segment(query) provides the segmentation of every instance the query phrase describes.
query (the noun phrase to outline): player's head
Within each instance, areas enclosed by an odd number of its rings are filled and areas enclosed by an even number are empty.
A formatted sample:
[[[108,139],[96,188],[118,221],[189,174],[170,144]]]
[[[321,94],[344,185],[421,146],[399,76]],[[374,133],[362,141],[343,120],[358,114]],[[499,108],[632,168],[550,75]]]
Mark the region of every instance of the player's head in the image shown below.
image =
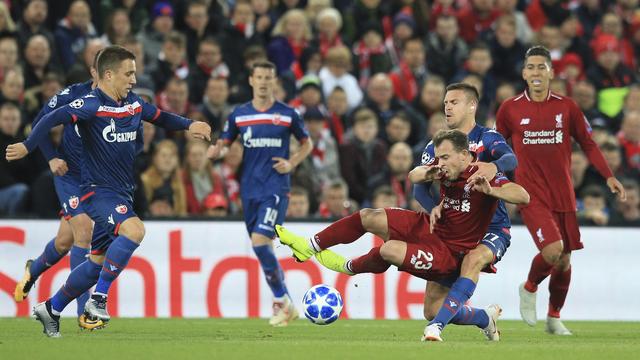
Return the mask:
[[[120,46],[115,45],[104,48],[97,58],[97,69],[98,79],[101,84],[101,88],[109,92],[118,99],[122,99],[126,97],[128,93],[136,83],[136,78],[135,74],[136,70],[135,59],[135,55],[128,50]]]
[[[530,92],[545,93],[548,91],[551,79],[554,77],[554,72],[552,67],[551,56],[549,50],[543,46],[533,46],[526,51],[524,66],[522,72],[522,78],[526,81]]]
[[[479,100],[479,92],[474,86],[466,83],[454,83],[447,86],[444,101],[444,107],[446,118],[446,122],[449,129],[460,129],[471,123],[475,123],[475,116]]]
[[[97,51],[94,57],[92,65],[90,69],[90,73],[94,83],[96,83],[98,79],[98,74],[97,67],[98,59],[103,50],[102,48],[101,50]]]
[[[251,68],[251,74],[248,81],[253,89],[254,98],[269,98],[273,97],[276,80],[276,68],[274,64],[268,61],[256,61]]]
[[[469,142],[466,134],[458,130],[441,130],[434,136],[433,140],[436,158],[444,173],[446,178],[450,180],[454,180],[458,178],[460,174],[464,171],[471,162],[473,158],[469,150]]]

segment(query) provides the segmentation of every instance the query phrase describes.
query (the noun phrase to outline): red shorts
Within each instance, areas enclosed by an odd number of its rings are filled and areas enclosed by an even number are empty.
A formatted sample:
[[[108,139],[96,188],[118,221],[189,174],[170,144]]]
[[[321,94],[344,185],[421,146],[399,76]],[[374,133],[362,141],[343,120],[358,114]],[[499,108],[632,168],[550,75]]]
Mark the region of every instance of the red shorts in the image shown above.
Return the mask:
[[[581,249],[585,246],[581,241],[576,212],[560,212],[552,211],[543,205],[536,204],[521,208],[520,211],[521,216],[539,250],[556,241],[562,240],[565,253]]]
[[[464,254],[458,256],[435,234],[430,233],[429,224],[429,215],[399,208],[385,208],[387,218],[390,240],[399,240],[407,243],[407,251],[402,266],[398,269],[427,280],[439,280],[457,273]]]

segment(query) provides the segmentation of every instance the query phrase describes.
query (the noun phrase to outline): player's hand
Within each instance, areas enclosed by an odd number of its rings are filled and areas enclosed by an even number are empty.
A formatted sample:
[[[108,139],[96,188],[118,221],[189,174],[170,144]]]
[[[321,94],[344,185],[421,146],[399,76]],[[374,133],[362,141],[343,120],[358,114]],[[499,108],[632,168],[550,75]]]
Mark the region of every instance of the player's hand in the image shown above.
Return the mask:
[[[291,172],[293,168],[293,167],[289,160],[279,157],[272,157],[272,160],[276,163],[272,166],[278,173],[282,174],[286,174]]]
[[[489,182],[486,177],[478,177],[473,183],[473,188],[471,188],[475,191],[481,192],[488,195],[491,195],[492,189],[492,188]]]
[[[193,121],[189,127],[189,131],[192,137],[203,140],[210,141],[211,139],[211,127],[206,122],[200,121]]]
[[[467,183],[474,183],[478,177],[483,177],[489,179],[493,179],[496,175],[498,171],[497,167],[494,163],[478,162],[473,162],[470,166],[477,166],[478,170],[467,179]]]
[[[49,162],[49,166],[52,173],[56,176],[63,176],[68,170],[68,168],[67,164],[64,160],[57,158],[52,158]]]
[[[620,198],[621,201],[625,202],[626,200],[626,191],[621,183],[614,177],[611,177],[607,179],[607,185],[612,193],[617,194]]]
[[[6,149],[6,160],[9,161],[13,161],[21,159],[28,155],[28,151],[25,145],[21,142],[22,143],[17,143],[8,145]]]
[[[442,207],[443,206],[439,205],[435,207],[431,210],[430,217],[430,233],[433,233],[434,229],[435,226],[438,220],[442,217],[441,213]]]
[[[212,160],[216,160],[220,157],[222,148],[222,145],[218,142],[214,143],[216,144],[211,144],[207,150],[207,157]]]

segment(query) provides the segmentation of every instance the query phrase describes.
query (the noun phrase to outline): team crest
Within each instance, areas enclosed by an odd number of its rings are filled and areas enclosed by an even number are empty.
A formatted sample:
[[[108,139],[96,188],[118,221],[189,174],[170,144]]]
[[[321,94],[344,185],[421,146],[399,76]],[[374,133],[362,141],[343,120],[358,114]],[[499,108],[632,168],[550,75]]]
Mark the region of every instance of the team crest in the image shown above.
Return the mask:
[[[76,196],[72,196],[74,197],[70,197],[68,202],[69,202],[70,207],[73,209],[77,209],[77,208],[79,205],[79,198]]]
[[[127,104],[125,108],[126,108],[127,112],[132,115],[134,115],[135,112],[133,106],[131,104]]]
[[[127,206],[122,204],[115,207],[116,212],[118,212],[120,214],[126,214],[128,210]]]
[[[555,115],[556,127],[557,128],[562,128],[563,126],[563,124],[562,119],[563,115],[562,113]]]
[[[281,121],[281,115],[279,113],[275,113],[273,117],[272,121],[274,125],[278,125]]]

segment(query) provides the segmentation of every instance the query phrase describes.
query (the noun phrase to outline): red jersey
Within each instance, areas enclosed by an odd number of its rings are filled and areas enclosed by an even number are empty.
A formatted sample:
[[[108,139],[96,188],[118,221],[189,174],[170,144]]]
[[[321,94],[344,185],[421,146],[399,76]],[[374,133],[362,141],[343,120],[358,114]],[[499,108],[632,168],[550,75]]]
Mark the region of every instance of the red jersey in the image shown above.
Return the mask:
[[[455,251],[467,251],[475,248],[479,242],[485,235],[498,205],[498,199],[480,192],[472,190],[472,184],[466,184],[467,179],[479,169],[475,166],[469,166],[455,181],[442,180],[441,185],[440,196],[442,203],[442,218],[435,224],[434,233],[438,235],[449,248]],[[499,175],[490,181],[491,187],[499,187],[509,182],[506,177]]]
[[[564,212],[576,212],[574,188],[571,182],[570,171],[572,145],[570,137],[576,140],[589,160],[604,178],[612,177],[612,173],[596,143],[591,139],[591,128],[587,120],[572,99],[549,92],[545,101],[535,103],[526,92],[502,102],[496,117],[496,129],[507,139],[511,138],[512,147],[518,159],[518,166],[515,171],[515,180],[528,191],[531,197],[531,203],[540,203],[553,211]]]

